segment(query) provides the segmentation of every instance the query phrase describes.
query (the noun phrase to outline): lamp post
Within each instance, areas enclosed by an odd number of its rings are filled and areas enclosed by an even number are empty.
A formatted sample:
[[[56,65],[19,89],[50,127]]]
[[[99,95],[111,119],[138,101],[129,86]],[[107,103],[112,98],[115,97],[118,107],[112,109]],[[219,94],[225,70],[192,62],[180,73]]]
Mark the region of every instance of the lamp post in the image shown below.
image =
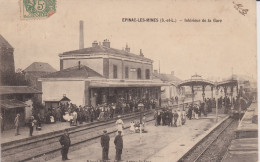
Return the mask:
[[[218,122],[218,87],[216,87],[216,122]]]
[[[185,96],[183,94],[182,98],[183,104],[183,111],[185,111],[184,106]]]
[[[241,120],[241,116],[240,118],[241,114],[241,101],[243,90],[243,86],[240,86],[238,98],[238,102],[239,112],[239,123]]]
[[[205,92],[202,93],[203,101],[205,100]]]
[[[142,141],[142,120],[143,108],[144,106],[142,102],[141,101],[138,105],[138,107],[140,111],[140,128],[139,126],[140,132],[140,141],[139,141],[141,145]]]

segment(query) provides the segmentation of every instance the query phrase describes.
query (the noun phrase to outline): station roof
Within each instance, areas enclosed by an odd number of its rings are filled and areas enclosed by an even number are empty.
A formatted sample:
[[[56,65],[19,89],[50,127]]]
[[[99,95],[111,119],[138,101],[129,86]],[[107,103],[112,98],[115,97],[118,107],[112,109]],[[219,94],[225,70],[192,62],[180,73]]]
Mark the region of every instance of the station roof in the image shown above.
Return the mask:
[[[180,87],[183,86],[203,86],[201,85],[205,86],[209,85],[210,86],[215,86],[215,83],[211,81],[204,79],[202,79],[202,77],[196,74],[197,75],[194,75],[190,78],[192,79],[181,81],[183,82],[180,82],[178,86]]]
[[[217,83],[217,86],[233,86],[231,85],[235,86],[238,85],[238,80],[230,79],[232,80],[228,80],[222,81]]]
[[[41,94],[42,92],[31,87],[25,86],[0,86],[0,95],[9,94]]]
[[[87,48],[76,50],[65,52],[59,55],[60,56],[64,56],[75,55],[83,54],[81,55],[88,54],[94,54],[105,53],[109,55],[111,54],[116,55],[120,57],[124,56],[129,57],[136,58],[142,60],[153,62],[152,60],[139,55],[128,52],[124,50],[121,50],[100,45],[98,45],[96,46]]]
[[[26,104],[20,101],[14,99],[12,100],[0,100],[1,107],[9,109],[14,108],[19,108],[20,106],[20,108],[28,106]]]
[[[42,78],[78,78],[85,79],[89,77],[103,77],[103,76],[92,69],[88,67],[83,65],[78,65],[80,66],[75,66],[70,68],[64,69],[63,70],[48,74],[43,76]]]
[[[133,82],[112,82],[98,81],[94,82],[94,81],[89,83],[91,84],[89,85],[91,88],[106,87],[157,87],[164,86],[168,85],[168,84],[160,82],[137,82],[139,81]]]
[[[52,67],[52,66],[47,63],[41,62],[35,62],[30,65],[24,70],[22,71],[27,72],[56,72],[57,70]]]
[[[182,82],[180,81],[182,80],[177,77],[173,75],[169,74],[165,74],[161,73],[162,74],[157,73],[153,73],[153,75],[154,77],[159,79],[163,81],[164,82],[172,82],[177,83]]]

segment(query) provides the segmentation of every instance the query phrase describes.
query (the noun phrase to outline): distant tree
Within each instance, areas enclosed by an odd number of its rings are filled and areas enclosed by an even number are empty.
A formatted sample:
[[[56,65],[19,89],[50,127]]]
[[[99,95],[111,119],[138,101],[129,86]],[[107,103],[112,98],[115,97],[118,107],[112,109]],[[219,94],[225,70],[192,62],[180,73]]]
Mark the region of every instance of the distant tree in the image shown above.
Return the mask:
[[[32,99],[33,105],[32,114],[33,116],[38,115],[39,112],[40,114],[40,110],[44,109],[44,105],[39,101],[37,97],[33,97]]]
[[[9,71],[2,71],[1,74],[1,85],[8,86],[27,86],[29,85],[29,81],[25,79],[25,76],[23,72],[19,70],[18,71],[14,73]]]

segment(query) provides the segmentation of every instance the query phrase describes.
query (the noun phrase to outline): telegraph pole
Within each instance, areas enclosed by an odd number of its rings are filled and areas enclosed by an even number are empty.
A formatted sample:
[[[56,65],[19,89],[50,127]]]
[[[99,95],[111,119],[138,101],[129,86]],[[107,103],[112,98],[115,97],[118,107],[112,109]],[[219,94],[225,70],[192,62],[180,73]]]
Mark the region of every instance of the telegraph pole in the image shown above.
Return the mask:
[[[159,61],[159,75],[160,73],[160,59]]]
[[[218,87],[216,87],[216,122],[218,122]]]

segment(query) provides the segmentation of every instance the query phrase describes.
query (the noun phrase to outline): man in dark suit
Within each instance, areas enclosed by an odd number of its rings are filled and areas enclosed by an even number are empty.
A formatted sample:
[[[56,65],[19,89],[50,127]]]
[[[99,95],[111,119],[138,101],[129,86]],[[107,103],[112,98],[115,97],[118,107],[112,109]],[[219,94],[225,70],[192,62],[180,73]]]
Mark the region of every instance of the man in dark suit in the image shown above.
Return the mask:
[[[121,131],[118,131],[118,134],[115,138],[114,142],[116,150],[116,160],[119,161],[121,160],[121,156],[123,147],[123,140],[121,135]]]
[[[65,133],[61,136],[59,141],[62,147],[61,150],[62,158],[63,162],[65,160],[71,160],[67,157],[69,149],[71,143],[70,138],[68,133],[68,129],[65,129],[64,132]]]
[[[109,150],[109,143],[110,139],[109,135],[108,135],[106,130],[103,131],[104,133],[101,137],[102,154],[102,160],[109,160],[108,156]]]
[[[30,118],[28,123],[29,129],[29,136],[32,136],[34,127],[34,118],[32,115],[31,118]]]

